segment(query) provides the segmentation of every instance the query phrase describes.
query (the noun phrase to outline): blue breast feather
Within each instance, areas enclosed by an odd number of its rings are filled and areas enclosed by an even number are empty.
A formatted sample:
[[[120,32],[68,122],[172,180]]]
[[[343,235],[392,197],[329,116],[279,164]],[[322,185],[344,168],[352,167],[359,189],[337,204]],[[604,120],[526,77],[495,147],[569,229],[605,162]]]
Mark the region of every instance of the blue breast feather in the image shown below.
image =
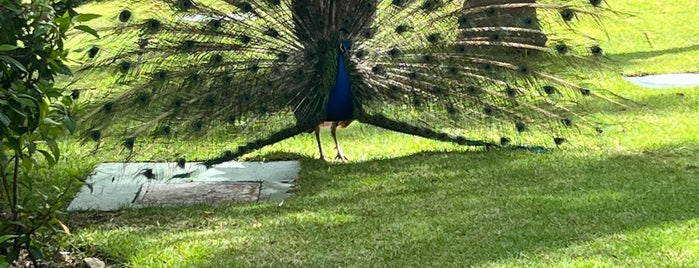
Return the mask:
[[[350,81],[348,72],[345,63],[345,58],[343,53],[339,53],[338,60],[338,69],[335,84],[331,89],[327,106],[326,121],[340,121],[349,120],[353,118],[354,107],[352,99],[352,94],[350,88]]]

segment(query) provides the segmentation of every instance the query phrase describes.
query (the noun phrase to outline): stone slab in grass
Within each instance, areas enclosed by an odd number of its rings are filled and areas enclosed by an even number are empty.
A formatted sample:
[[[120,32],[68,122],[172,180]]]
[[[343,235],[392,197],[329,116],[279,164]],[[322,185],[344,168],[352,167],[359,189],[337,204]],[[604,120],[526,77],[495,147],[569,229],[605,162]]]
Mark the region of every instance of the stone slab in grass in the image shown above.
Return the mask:
[[[683,87],[690,87],[699,86],[699,73],[686,73],[682,74],[670,74],[652,75],[632,77],[626,77],[627,80],[636,85],[643,87],[660,89],[660,88]]]
[[[140,204],[183,204],[206,203],[229,202],[256,202],[260,200],[262,182],[233,182],[224,181],[220,182],[197,182],[166,184],[144,184],[138,192],[133,203]]]
[[[129,207],[138,207],[160,205],[224,202],[253,202],[280,201],[288,198],[300,170],[300,163],[296,161],[282,161],[278,162],[229,162],[207,169],[197,163],[187,163],[182,169],[175,163],[105,163],[98,165],[69,206],[67,210],[97,210],[106,211]]]

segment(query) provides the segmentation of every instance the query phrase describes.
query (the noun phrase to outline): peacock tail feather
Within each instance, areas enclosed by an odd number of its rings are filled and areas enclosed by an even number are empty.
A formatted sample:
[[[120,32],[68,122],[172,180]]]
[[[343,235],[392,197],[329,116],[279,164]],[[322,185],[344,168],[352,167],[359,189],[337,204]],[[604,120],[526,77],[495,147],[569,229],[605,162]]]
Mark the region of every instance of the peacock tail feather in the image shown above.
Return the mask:
[[[165,136],[194,138],[220,131],[248,141],[205,163],[209,166],[234,159],[262,147],[311,130],[324,121],[355,120],[394,131],[471,146],[505,146],[525,132],[548,133],[552,144],[561,144],[570,131],[600,131],[599,125],[585,117],[586,111],[578,106],[587,99],[602,100],[623,105],[624,99],[591,84],[576,84],[600,73],[608,64],[595,36],[604,36],[603,25],[605,15],[614,14],[602,0],[579,1],[485,0],[461,1],[431,0],[247,0],[159,0],[119,2],[120,10],[114,14],[105,14],[113,25],[97,29],[103,37],[85,46],[84,62],[78,71],[77,80],[95,73],[112,74],[114,85],[88,103],[81,121],[84,139],[98,142],[107,137],[118,137],[130,151],[140,137]],[[588,32],[576,26],[582,23],[597,26]]]

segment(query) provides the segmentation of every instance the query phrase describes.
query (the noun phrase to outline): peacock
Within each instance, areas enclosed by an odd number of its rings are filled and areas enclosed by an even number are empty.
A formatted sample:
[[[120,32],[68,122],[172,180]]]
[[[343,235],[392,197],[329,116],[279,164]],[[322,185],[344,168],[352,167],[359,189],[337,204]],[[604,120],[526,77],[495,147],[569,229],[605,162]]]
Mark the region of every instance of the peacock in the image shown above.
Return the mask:
[[[571,131],[601,132],[598,122],[587,119],[577,104],[588,98],[624,105],[616,95],[589,83],[581,85],[575,82],[594,75],[608,65],[596,34],[603,31],[603,23],[608,14],[615,14],[603,0],[508,0],[460,0],[157,0],[117,2],[114,14],[103,14],[113,25],[96,28],[103,37],[84,44],[84,54],[77,75],[98,73],[110,75],[114,84],[89,100],[81,116],[82,138],[99,142],[111,136],[132,151],[138,139],[159,136],[194,138],[213,133],[221,133],[243,141],[240,146],[204,163],[207,167],[239,158],[245,154],[300,134],[315,132],[321,159],[325,159],[319,136],[320,124],[330,124],[337,151],[337,159],[347,159],[337,141],[335,130],[356,121],[392,131],[469,146],[499,147],[511,145],[521,133],[547,133],[553,146],[566,142],[565,134]]]

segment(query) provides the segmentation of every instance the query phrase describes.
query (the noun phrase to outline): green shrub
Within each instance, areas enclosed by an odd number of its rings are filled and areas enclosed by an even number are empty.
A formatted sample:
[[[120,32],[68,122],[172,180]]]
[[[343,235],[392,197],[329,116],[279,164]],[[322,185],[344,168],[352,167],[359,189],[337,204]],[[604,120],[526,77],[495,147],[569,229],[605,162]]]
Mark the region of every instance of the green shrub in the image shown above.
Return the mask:
[[[0,0],[0,90],[0,177],[2,184],[0,194],[0,250],[6,257],[0,261],[0,267],[7,266],[17,259],[22,249],[26,249],[33,262],[43,259],[42,250],[45,246],[45,238],[53,236],[61,225],[56,216],[66,191],[62,189],[50,196],[41,193],[34,186],[36,179],[31,176],[31,170],[55,165],[61,156],[56,140],[63,134],[75,131],[76,125],[68,109],[73,101],[72,97],[54,84],[54,78],[59,75],[71,75],[70,69],[65,63],[69,50],[63,46],[67,31],[73,28],[97,35],[93,29],[78,24],[98,16],[78,14],[63,2],[50,0],[19,1],[15,0]]]

